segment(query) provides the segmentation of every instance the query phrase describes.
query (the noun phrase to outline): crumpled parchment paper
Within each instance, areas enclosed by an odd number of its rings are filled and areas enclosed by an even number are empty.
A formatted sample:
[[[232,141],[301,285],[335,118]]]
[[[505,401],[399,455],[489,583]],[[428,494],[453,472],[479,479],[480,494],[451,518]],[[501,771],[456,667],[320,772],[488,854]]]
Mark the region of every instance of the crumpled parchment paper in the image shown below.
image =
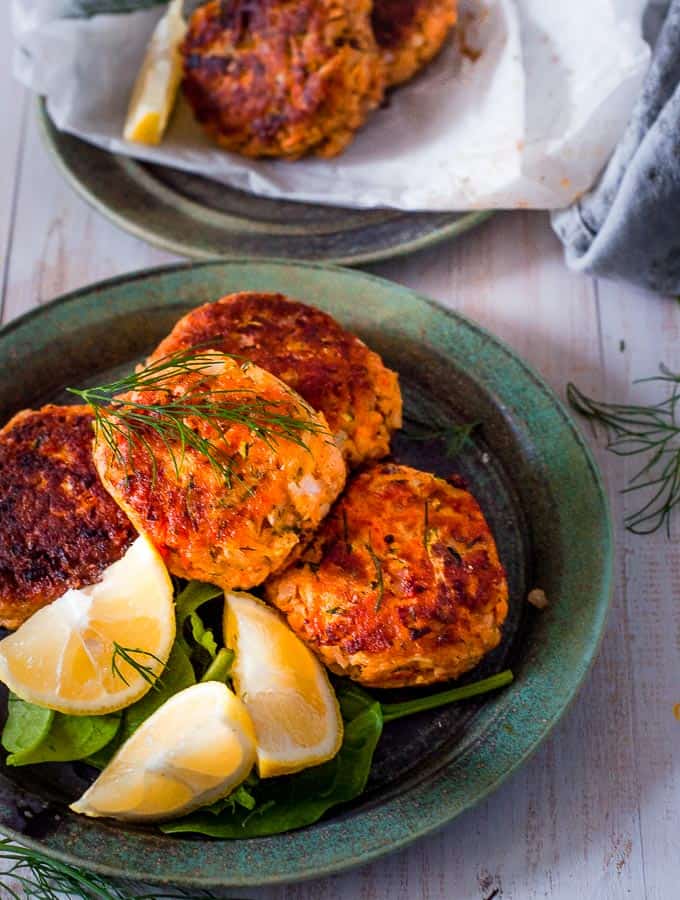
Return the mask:
[[[204,136],[181,98],[164,141],[157,149],[126,143],[121,136],[129,97],[148,39],[164,7],[82,17],[82,0],[12,0],[16,45],[14,72],[23,83],[46,97],[50,114],[59,127],[108,150],[199,173],[227,184],[262,195],[354,207],[388,206],[411,210],[465,210],[489,208],[559,208],[567,205],[592,185],[624,129],[648,66],[649,50],[640,33],[645,0],[509,0],[461,1],[461,37],[451,39],[442,54],[415,81],[391,93],[388,104],[375,113],[344,154],[332,160],[252,161],[219,149]],[[481,53],[477,59],[464,51],[463,43]]]

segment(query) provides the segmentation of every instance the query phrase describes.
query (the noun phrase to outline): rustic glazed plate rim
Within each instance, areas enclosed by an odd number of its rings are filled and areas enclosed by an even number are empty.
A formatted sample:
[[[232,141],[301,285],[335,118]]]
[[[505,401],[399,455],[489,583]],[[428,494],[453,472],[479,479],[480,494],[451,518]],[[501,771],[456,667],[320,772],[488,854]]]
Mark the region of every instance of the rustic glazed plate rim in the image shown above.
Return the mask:
[[[123,214],[111,204],[101,199],[92,185],[77,176],[65,161],[61,150],[53,135],[61,133],[49,116],[44,98],[39,97],[36,106],[39,125],[43,143],[53,161],[66,181],[88,204],[121,229],[157,248],[200,262],[215,261],[237,261],[243,258],[241,254],[218,254],[194,242],[180,241],[163,234],[141,221],[139,215],[127,212]],[[464,213],[450,213],[459,217],[412,240],[407,240],[384,249],[337,256],[330,255],[320,263],[347,266],[357,266],[402,257],[436,245],[446,240],[455,238],[482,223],[493,215],[496,210],[481,210]],[[93,149],[111,156],[117,155],[94,145]],[[266,262],[267,257],[256,257]],[[303,263],[304,258],[294,259]],[[138,163],[144,162],[132,159]]]
[[[523,731],[521,738],[499,737],[515,745],[521,740],[521,747],[510,747],[508,760],[496,774],[467,792],[466,800],[448,802],[443,791],[438,808],[424,818],[418,806],[419,796],[434,785],[455,785],[456,774],[447,771],[461,764],[454,761],[421,785],[407,789],[404,793],[356,813],[355,817],[376,818],[385,828],[385,839],[357,852],[340,847],[331,848],[329,860],[318,866],[304,857],[296,870],[253,876],[246,871],[203,876],[194,874],[165,876],[100,863],[68,851],[54,848],[2,825],[5,834],[25,845],[41,850],[56,859],[107,876],[200,888],[253,886],[316,878],[337,873],[386,855],[441,827],[488,796],[537,750],[572,704],[596,657],[602,639],[613,588],[613,532],[607,497],[599,470],[590,449],[561,401],[539,375],[508,346],[479,325],[417,293],[376,276],[324,264],[271,259],[265,260],[234,259],[200,263],[183,263],[142,270],[95,283],[61,296],[47,306],[32,310],[0,329],[1,339],[55,307],[78,301],[98,292],[137,281],[203,269],[245,266],[255,269],[281,266],[291,269],[306,269],[373,283],[383,291],[393,291],[412,302],[426,304],[458,327],[477,334],[497,352],[509,358],[530,383],[531,390],[542,393],[575,443],[592,478],[589,487],[599,508],[602,537],[599,591],[592,598],[592,631],[580,651],[578,671],[572,673],[564,702],[558,702],[541,716],[529,736]],[[302,849],[311,830],[343,825],[330,819],[304,830],[281,836],[294,839]],[[488,702],[492,710],[520,684],[516,684]],[[408,822],[408,833],[397,834],[402,826],[404,817]],[[502,707],[495,717],[512,716]],[[473,747],[463,752],[463,758],[476,751]],[[178,842],[190,847],[193,842]]]

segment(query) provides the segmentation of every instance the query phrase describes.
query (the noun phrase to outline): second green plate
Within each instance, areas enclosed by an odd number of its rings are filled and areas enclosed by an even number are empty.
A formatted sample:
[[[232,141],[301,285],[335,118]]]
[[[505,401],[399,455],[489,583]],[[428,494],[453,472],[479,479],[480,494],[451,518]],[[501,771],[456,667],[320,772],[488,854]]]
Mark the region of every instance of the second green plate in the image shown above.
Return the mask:
[[[329,875],[394,850],[454,818],[489,794],[538,747],[573,699],[597,651],[609,602],[612,577],[612,547],[606,500],[593,458],[563,407],[549,389],[511,350],[475,324],[397,285],[357,272],[307,264],[240,260],[149,271],[90,286],[38,309],[0,330],[0,426],[19,409],[68,399],[63,387],[100,383],[133,368],[190,308],[237,290],[280,291],[321,307],[362,338],[399,372],[407,420],[481,423],[454,461],[435,444],[409,441],[407,429],[395,436],[393,450],[396,460],[445,476],[455,471],[468,481],[492,528],[510,585],[510,614],[503,628],[503,641],[468,678],[481,678],[507,666],[515,672],[515,683],[498,693],[389,724],[378,746],[366,794],[311,827],[274,837],[218,842],[207,838],[160,834],[155,828],[83,819],[67,809],[93,775],[78,764],[50,764],[13,768],[0,764],[0,826],[3,832],[62,860],[109,875],[180,884],[187,888],[255,885]],[[551,603],[540,613],[526,604],[527,591],[535,586],[544,589]],[[0,726],[6,708],[0,697]]]
[[[423,213],[384,209],[361,210],[272,199],[253,195],[178,169],[146,163],[102,150],[55,127],[41,100],[39,114],[44,142],[63,175],[87,202],[120,227],[158,247],[192,259],[266,257],[329,262],[357,265],[404,255],[457,236],[490,217],[491,211]]]

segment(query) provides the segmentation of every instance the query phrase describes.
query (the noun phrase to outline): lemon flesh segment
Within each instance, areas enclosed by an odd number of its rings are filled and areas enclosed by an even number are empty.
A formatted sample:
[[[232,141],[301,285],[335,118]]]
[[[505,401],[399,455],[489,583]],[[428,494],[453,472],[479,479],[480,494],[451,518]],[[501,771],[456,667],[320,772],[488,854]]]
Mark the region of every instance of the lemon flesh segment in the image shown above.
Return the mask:
[[[120,559],[104,570],[101,580],[93,585],[68,591],[52,603],[33,614],[17,631],[0,641],[0,679],[20,698],[38,705],[73,715],[94,715],[115,711],[133,703],[148,691],[154,678],[162,673],[175,637],[175,622],[172,583],[161,557],[147,538],[140,535]],[[126,650],[134,661],[148,669],[149,680],[115,650],[115,643]]]
[[[180,46],[188,27],[182,16],[182,0],[172,0],[167,11],[157,24],[149,44],[132,92],[124,128],[124,138],[129,141],[151,145],[160,144],[174,105],[182,74],[182,61]]]
[[[225,644],[236,652],[231,674],[235,689],[253,719],[257,741],[257,767],[262,778],[295,772],[328,760],[338,752],[342,741],[343,727],[338,703],[323,666],[303,642],[296,636],[278,613],[253,596],[241,593],[227,593],[225,597]]]
[[[224,683],[206,681],[187,688],[172,697],[143,723],[124,744],[86,793],[70,807],[73,811],[92,817],[110,817],[127,821],[157,821],[182,815],[226,796],[246,778],[255,763],[255,734],[253,724],[244,705]]]

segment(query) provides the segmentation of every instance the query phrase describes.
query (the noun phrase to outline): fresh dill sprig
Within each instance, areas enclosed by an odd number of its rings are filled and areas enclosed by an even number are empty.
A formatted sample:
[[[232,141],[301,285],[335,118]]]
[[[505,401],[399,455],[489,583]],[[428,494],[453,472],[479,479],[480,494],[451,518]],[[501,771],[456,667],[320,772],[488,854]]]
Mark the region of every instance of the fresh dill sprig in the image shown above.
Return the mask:
[[[0,881],[2,896],[16,900],[59,900],[66,896],[76,900],[176,900],[189,897],[211,899],[216,895],[204,890],[193,890],[189,892],[181,888],[171,888],[142,889],[118,885],[96,874],[87,872],[69,864],[51,858],[41,851],[13,843],[6,839],[0,839],[0,860],[7,864]]]
[[[322,424],[289,414],[285,403],[260,397],[254,390],[243,388],[210,390],[200,378],[186,393],[176,396],[173,390],[178,374],[208,375],[226,354],[188,349],[163,357],[145,368],[110,383],[86,389],[67,388],[93,409],[95,432],[106,442],[118,464],[126,465],[121,445],[143,449],[150,458],[153,482],[157,476],[157,459],[149,439],[155,436],[167,451],[178,479],[188,447],[208,459],[213,468],[231,488],[235,461],[219,444],[228,429],[235,424],[243,425],[271,448],[281,438],[306,448],[303,432],[323,433],[327,430]],[[155,402],[140,402],[130,399],[117,399],[118,395],[144,391],[157,392],[160,396]],[[192,419],[211,427],[217,434],[216,438],[205,437],[187,422]]]
[[[619,456],[639,456],[643,461],[638,471],[633,475],[623,493],[631,494],[643,491],[649,492],[640,508],[625,517],[625,527],[634,534],[650,534],[665,526],[670,537],[671,512],[680,502],[680,423],[677,409],[680,402],[680,376],[661,365],[659,375],[639,380],[634,383],[655,382],[671,387],[670,395],[656,403],[647,405],[607,403],[587,397],[572,383],[567,384],[567,399],[574,410],[589,420],[596,431],[597,426],[603,427],[607,440],[606,449]]]
[[[375,585],[378,590],[378,596],[375,603],[374,611],[378,612],[382,604],[384,597],[384,586],[382,565],[381,561],[375,552],[371,544],[369,542],[366,546],[373,562],[376,572],[376,580]]]
[[[479,422],[464,423],[460,424],[454,423],[443,425],[428,423],[407,415],[405,420],[418,430],[406,429],[405,434],[408,439],[415,441],[443,441],[445,445],[445,455],[451,459],[455,458],[461,451],[475,429],[479,426]]]
[[[429,500],[426,499],[424,502],[424,512],[423,535],[423,543],[426,551],[429,551],[429,534],[430,530],[429,523]]]
[[[164,667],[165,663],[151,652],[136,648],[126,648],[114,641],[111,665],[112,675],[119,678],[129,687],[129,683],[119,666],[119,659],[131,667],[155,690],[160,690],[162,686],[162,680],[154,671],[153,666],[145,664],[135,659],[134,655],[150,658]]]
[[[352,553],[352,549],[349,537],[349,529],[346,509],[343,507],[341,511],[342,522],[343,528],[343,539],[348,553]]]

